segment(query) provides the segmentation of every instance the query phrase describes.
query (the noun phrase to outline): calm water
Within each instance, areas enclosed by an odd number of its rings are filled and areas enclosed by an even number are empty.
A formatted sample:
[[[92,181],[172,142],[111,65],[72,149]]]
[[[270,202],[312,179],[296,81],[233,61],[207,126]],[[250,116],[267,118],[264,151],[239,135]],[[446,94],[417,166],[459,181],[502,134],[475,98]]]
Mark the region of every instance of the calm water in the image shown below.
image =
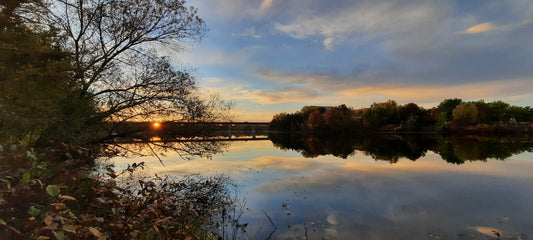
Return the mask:
[[[211,159],[182,160],[177,154],[169,153],[163,158],[164,167],[156,158],[133,159],[129,158],[112,158],[118,167],[136,161],[144,161],[149,165],[143,174],[152,174],[177,176],[190,175],[228,175],[238,186],[239,198],[246,200],[245,211],[240,222],[249,223],[245,233],[239,235],[245,239],[373,239],[497,239],[499,234],[500,239],[533,239],[533,155],[530,140],[521,140],[473,138],[461,139],[389,136],[375,140],[364,138],[340,141],[303,138],[280,137],[269,140],[231,142],[224,153],[215,154]]]

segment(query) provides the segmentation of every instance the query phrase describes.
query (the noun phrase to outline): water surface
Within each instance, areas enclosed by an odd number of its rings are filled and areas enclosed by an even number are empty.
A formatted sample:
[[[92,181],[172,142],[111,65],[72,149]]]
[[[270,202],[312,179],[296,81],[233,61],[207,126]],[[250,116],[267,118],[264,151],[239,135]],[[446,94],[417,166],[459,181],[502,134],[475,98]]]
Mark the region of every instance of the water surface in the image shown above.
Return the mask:
[[[244,213],[240,220],[248,224],[246,232],[240,233],[240,238],[251,239],[390,239],[498,239],[533,239],[533,155],[529,141],[497,139],[458,140],[440,139],[433,144],[426,138],[420,141],[394,137],[383,140],[371,140],[371,144],[362,140],[342,144],[314,138],[285,139],[283,144],[278,140],[238,141],[231,142],[225,152],[213,155],[210,159],[199,158],[185,160],[176,154],[168,153],[163,159],[164,166],[155,158],[134,159],[130,158],[116,158],[112,160],[119,166],[136,161],[145,161],[148,167],[143,174],[152,174],[176,176],[193,175],[228,175],[238,186],[239,198],[246,201]],[[505,149],[496,149],[498,145]]]

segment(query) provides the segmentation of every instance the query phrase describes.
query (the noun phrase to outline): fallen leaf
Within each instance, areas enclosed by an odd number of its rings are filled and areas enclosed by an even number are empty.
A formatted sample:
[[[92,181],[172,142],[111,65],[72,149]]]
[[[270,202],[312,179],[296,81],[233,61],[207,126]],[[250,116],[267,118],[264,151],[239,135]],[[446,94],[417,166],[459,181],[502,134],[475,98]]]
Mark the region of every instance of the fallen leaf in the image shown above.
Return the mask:
[[[55,207],[57,209],[55,210],[60,210],[66,208],[66,205],[63,203],[51,203],[50,205]]]
[[[76,229],[75,225],[64,225],[63,228],[64,231],[72,233],[76,233]]]
[[[42,228],[40,229],[45,230],[50,230],[54,231],[58,229],[59,225],[58,223],[53,223],[49,225]]]
[[[45,219],[44,217],[44,223],[47,225],[51,225],[53,222],[53,217],[49,215],[46,215]]]
[[[89,232],[94,236],[98,238],[103,236],[101,232],[97,229],[92,227],[89,227]]]
[[[69,196],[65,195],[61,195],[60,194],[59,199],[64,200],[68,200],[73,201],[77,200],[76,198]]]

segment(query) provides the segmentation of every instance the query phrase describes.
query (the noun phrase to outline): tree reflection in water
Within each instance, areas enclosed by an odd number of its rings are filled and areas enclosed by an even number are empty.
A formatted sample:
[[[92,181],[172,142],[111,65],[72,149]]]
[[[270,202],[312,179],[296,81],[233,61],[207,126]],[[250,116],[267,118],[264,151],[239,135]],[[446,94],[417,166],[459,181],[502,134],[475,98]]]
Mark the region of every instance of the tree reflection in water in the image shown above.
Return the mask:
[[[461,164],[467,161],[485,161],[489,159],[505,160],[513,155],[533,150],[533,137],[513,137],[463,136],[448,136],[437,134],[382,134],[335,136],[307,136],[291,134],[270,134],[269,137],[275,146],[285,150],[290,149],[300,152],[304,157],[313,158],[322,155],[331,155],[345,159],[349,156],[354,155],[355,151],[360,151],[376,160],[380,160],[395,163],[401,158],[406,158],[415,161],[424,156],[429,151],[437,153],[448,163]]]
[[[179,138],[163,138],[155,136],[148,139],[120,139],[107,143],[104,147],[105,151],[109,152],[111,156],[138,156],[142,157],[147,156],[154,156],[161,160],[160,156],[171,152],[176,153],[183,159],[190,159],[196,157],[210,158],[215,154],[223,152],[230,144],[228,142],[220,141],[216,139],[204,138],[185,139]]]

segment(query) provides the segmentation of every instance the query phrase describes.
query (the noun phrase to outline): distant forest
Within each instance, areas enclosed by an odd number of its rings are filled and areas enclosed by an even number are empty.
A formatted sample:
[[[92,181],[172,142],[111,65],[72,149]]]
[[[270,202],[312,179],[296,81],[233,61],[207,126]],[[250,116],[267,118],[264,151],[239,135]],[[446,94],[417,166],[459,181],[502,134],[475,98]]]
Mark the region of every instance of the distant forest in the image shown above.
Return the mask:
[[[353,131],[416,132],[452,132],[456,131],[496,133],[501,132],[533,132],[533,109],[529,107],[514,106],[502,101],[486,102],[482,100],[466,102],[460,99],[444,99],[437,107],[426,109],[414,103],[400,105],[392,100],[373,104],[369,107],[360,109],[353,109],[343,104],[335,107],[311,106],[305,106],[300,110],[294,113],[280,113],[275,115],[270,123],[270,131],[313,132],[329,133]]]

